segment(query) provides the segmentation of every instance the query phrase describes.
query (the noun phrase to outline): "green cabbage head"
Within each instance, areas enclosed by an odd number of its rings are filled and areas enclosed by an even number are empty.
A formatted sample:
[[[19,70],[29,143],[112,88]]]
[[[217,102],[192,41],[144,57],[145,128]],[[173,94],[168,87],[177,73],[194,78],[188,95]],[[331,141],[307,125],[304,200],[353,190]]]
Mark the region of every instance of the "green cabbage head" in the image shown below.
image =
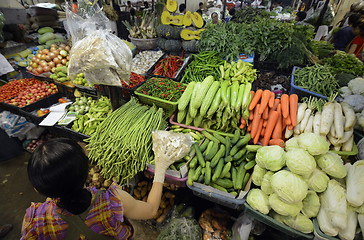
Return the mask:
[[[306,175],[311,174],[316,167],[316,163],[315,158],[306,151],[300,148],[296,148],[296,149],[289,150],[286,154],[286,164],[290,171],[297,174],[302,175]]]
[[[308,185],[309,189],[319,193],[325,191],[327,187],[328,183],[330,179],[326,174],[326,173],[317,168],[305,179]]]
[[[275,193],[274,192],[271,186],[271,178],[274,173],[275,172],[269,171],[264,175],[261,185],[261,190],[268,195],[273,194],[271,193]]]
[[[287,203],[295,203],[300,202],[307,196],[308,186],[301,176],[286,170],[281,170],[273,175],[271,178],[271,185],[273,190],[278,196],[281,200]]]
[[[312,155],[318,155],[327,153],[329,149],[329,145],[324,137],[314,133],[302,133],[298,138],[298,143],[300,147],[307,151]]]
[[[321,155],[316,158],[318,166],[325,172],[332,177],[337,178],[343,178],[347,175],[347,171],[340,156],[338,154],[331,152],[327,152],[329,153],[323,154]]]
[[[298,137],[294,137],[286,141],[285,146],[286,151],[289,151],[295,149],[300,148],[298,144]]]
[[[296,216],[292,217],[293,216],[282,216],[276,213],[273,216],[274,219],[288,226],[304,233],[309,233],[313,232],[314,228],[313,227],[313,222],[307,217],[300,213]]]
[[[268,214],[270,210],[270,207],[268,197],[266,194],[259,189],[251,189],[248,194],[247,197],[247,203],[254,209],[259,211],[264,214]]]
[[[316,217],[320,209],[320,201],[318,196],[315,191],[310,190],[307,195],[305,199],[303,201],[303,208],[301,212],[306,216],[309,218]]]
[[[284,216],[297,216],[303,207],[303,203],[302,202],[298,202],[293,204],[286,203],[279,199],[278,195],[274,193],[269,196],[269,203],[272,209],[277,213]]]
[[[256,157],[256,161],[259,166],[268,170],[273,171],[277,171],[281,169],[281,168],[285,166],[285,153],[284,149],[278,146],[274,145],[272,146],[265,146],[260,148],[257,152]]]
[[[257,186],[261,186],[261,185],[263,178],[267,171],[266,169],[262,168],[258,165],[255,165],[252,175],[252,179],[253,183]]]

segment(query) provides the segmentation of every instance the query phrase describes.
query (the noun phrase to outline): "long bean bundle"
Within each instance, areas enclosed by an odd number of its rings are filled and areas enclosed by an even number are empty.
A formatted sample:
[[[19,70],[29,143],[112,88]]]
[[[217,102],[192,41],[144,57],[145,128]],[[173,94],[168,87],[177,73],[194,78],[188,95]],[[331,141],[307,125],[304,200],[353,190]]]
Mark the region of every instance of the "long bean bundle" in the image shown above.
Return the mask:
[[[133,178],[136,174],[144,169],[146,164],[152,156],[152,130],[162,130],[166,128],[167,124],[163,119],[163,110],[160,108],[143,106],[137,102],[133,97],[130,101],[115,111],[98,126],[94,135],[88,139],[89,143],[87,147],[90,149],[89,157],[92,162],[97,164],[101,170],[101,173],[107,180],[115,176],[119,179],[120,184],[126,183],[129,179]]]

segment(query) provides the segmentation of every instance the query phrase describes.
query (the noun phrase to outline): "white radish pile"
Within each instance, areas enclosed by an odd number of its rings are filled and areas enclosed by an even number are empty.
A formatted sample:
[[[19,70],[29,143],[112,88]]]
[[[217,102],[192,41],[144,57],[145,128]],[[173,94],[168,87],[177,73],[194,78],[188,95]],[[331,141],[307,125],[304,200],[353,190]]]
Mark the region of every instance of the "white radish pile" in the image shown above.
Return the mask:
[[[305,132],[312,132],[325,137],[332,147],[331,148],[336,151],[352,151],[354,142],[353,133],[353,129],[356,122],[356,116],[354,111],[350,105],[345,102],[337,103],[339,102],[326,102],[322,108],[322,112],[320,111],[320,107],[317,107],[318,101],[313,100],[308,102],[308,104],[304,102],[299,104],[297,112],[297,124],[293,131],[286,130],[285,138],[290,138],[292,135],[297,136]]]

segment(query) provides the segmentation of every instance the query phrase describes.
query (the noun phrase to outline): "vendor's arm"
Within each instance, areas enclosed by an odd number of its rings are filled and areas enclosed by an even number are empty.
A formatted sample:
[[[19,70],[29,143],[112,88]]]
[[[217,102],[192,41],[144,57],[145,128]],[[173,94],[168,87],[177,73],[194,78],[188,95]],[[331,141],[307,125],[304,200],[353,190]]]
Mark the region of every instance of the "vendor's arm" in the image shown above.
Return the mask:
[[[350,54],[354,54],[355,51],[358,45],[356,44],[352,44],[348,50],[348,52],[346,53]]]

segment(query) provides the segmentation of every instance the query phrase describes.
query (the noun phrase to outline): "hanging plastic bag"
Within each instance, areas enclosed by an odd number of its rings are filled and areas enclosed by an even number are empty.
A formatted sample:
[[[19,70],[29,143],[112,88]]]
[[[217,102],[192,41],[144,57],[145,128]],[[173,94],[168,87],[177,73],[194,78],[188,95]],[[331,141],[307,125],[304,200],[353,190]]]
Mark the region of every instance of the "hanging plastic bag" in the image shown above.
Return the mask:
[[[70,53],[70,59],[68,69],[68,74],[72,80],[76,78],[77,74],[83,72],[87,81],[90,85],[99,84],[106,85],[121,86],[121,80],[129,85],[132,60],[132,54],[130,48],[118,37],[111,33],[110,22],[96,3],[92,3],[87,0],[79,0],[77,13],[72,7],[70,3],[66,1],[65,8],[68,28],[72,37],[73,46]]]
[[[25,118],[16,115],[6,111],[5,111],[1,113],[0,114],[0,128],[4,130],[6,132],[9,137],[17,137],[21,140],[25,138],[27,133],[32,129],[36,127],[34,124],[27,122]]]
[[[232,228],[232,240],[248,240],[251,234],[260,235],[265,231],[265,225],[257,221],[252,217],[243,213],[242,213],[235,222]]]
[[[307,18],[303,21],[306,22],[314,26],[316,26],[318,20],[322,10],[323,9],[325,4],[323,4],[315,10],[314,11],[310,11],[311,9],[309,10],[311,14],[309,16],[307,13]],[[323,17],[323,19],[321,23],[321,25],[330,25],[333,20],[334,16],[334,12],[331,3],[329,3]]]

